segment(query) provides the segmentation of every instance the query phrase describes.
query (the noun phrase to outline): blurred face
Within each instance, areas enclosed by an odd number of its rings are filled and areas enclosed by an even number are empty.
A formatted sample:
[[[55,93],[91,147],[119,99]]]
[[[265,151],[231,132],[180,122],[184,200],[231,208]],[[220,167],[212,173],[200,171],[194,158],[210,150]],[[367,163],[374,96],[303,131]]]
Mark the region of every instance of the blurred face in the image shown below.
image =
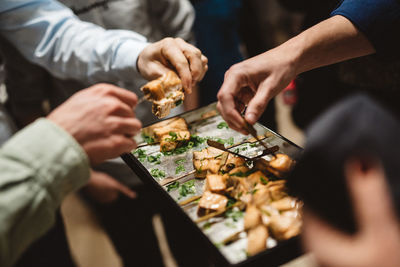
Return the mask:
[[[312,212],[305,208],[304,215],[303,244],[306,250],[313,253],[318,263],[322,266],[353,267],[396,266],[400,266],[400,234],[399,225],[387,185],[383,169],[377,160],[368,161],[357,159],[352,159],[347,162],[345,168],[346,180],[348,185],[358,230],[356,234],[349,235],[334,228],[327,223],[323,221]]]

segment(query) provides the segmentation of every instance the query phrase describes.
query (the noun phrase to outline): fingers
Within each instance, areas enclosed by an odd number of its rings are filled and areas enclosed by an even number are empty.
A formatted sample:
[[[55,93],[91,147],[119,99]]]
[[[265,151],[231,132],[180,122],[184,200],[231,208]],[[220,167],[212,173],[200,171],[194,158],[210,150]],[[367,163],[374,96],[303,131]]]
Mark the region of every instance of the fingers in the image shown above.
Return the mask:
[[[267,82],[260,84],[260,85],[255,95],[250,101],[247,108],[245,116],[246,121],[250,123],[251,124],[255,124],[260,117],[263,113],[264,112],[267,105],[272,96],[269,89],[268,82]]]
[[[124,118],[113,116],[108,118],[107,117],[107,122],[111,131],[112,134],[118,134],[123,135],[129,137],[135,136],[138,132],[139,133],[142,126],[141,122],[137,119],[131,118]]]
[[[161,53],[177,71],[180,78],[181,78],[184,89],[189,93],[191,93],[192,81],[192,76],[188,60],[185,56],[183,52],[177,44],[175,40],[171,38],[167,38],[163,40],[163,44],[161,48]]]
[[[93,86],[92,88],[99,91],[104,95],[114,96],[126,104],[131,107],[135,107],[137,103],[138,99],[136,95],[132,92],[129,91],[110,84],[106,84],[102,83],[103,84],[98,84]]]
[[[208,63],[208,59],[203,55],[199,49],[191,45],[180,38],[176,38],[175,40],[178,45],[183,52],[189,62],[189,67],[191,72],[192,78],[192,82],[191,87],[194,87],[197,82],[201,80],[204,76],[206,71],[205,69]]]
[[[232,67],[225,75],[224,82],[217,96],[218,100],[217,108],[225,120],[231,128],[235,130],[245,134],[243,127],[245,124],[243,119],[236,108],[235,102],[237,93],[239,92],[242,87],[247,86],[240,72],[236,72],[235,67]]]
[[[397,228],[396,217],[394,213],[394,209],[387,184],[382,166],[378,162],[350,159],[345,166],[346,178],[353,202],[353,207],[360,229],[377,233],[384,230],[382,227],[384,224],[386,229],[391,226]]]

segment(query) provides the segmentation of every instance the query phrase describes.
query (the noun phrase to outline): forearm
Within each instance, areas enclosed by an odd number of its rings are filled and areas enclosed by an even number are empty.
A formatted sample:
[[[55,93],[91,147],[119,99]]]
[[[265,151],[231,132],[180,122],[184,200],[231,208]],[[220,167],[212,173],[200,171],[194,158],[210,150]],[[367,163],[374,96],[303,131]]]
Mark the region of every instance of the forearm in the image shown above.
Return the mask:
[[[0,265],[6,267],[11,266],[26,248],[36,239],[46,232],[53,225],[55,211],[59,206],[65,195],[81,186],[87,181],[89,174],[89,166],[87,156],[74,139],[63,130],[49,121],[42,119],[18,133],[0,148]]]
[[[341,16],[334,16],[314,26],[298,35],[282,45],[279,48],[291,57],[291,62],[295,69],[297,74],[316,68],[336,63],[350,59],[367,55],[374,53],[375,49],[365,36],[347,19]]]
[[[65,79],[75,79],[87,83],[91,83],[103,81],[115,82],[120,81],[131,81],[139,74],[136,68],[137,57],[146,45],[146,39],[141,35],[128,31],[111,30],[107,31],[96,25],[80,21],[68,8],[52,0],[27,0],[23,1],[3,0],[0,9],[0,33],[11,43],[29,60],[45,68],[57,77]]]

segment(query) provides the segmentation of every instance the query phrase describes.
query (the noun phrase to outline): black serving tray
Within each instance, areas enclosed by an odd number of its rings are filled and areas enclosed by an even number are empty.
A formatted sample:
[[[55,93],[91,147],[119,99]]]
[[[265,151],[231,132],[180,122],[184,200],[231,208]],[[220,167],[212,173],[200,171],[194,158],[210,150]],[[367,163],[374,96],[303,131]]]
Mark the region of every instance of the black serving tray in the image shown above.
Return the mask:
[[[131,153],[121,155],[126,163],[148,187],[152,189],[157,196],[158,200],[155,204],[160,205],[163,210],[163,219],[171,248],[178,261],[181,256],[193,259],[192,263],[180,264],[180,266],[233,266],[237,267],[262,266],[277,266],[285,263],[301,255],[302,253],[298,236],[285,241],[278,242],[276,246],[269,248],[258,254],[247,258],[238,262],[233,262],[226,257],[194,221],[171,194],[150,174],[149,166],[147,166]],[[296,160],[302,149],[298,146],[280,135],[257,123],[255,127],[258,133],[267,133],[269,137],[264,140],[268,145],[280,145],[280,152],[287,154]],[[195,129],[209,129],[206,120],[200,120],[201,114],[216,109],[216,103],[178,115],[180,117],[185,118],[189,126],[198,123],[205,125]],[[242,140],[252,137],[242,135],[229,129],[231,134],[235,134],[235,140]],[[222,120],[219,115],[210,119],[214,124]],[[218,133],[222,136],[230,136],[223,129]],[[137,143],[143,142],[142,138],[138,136]],[[195,127],[192,127],[191,132],[193,131]],[[181,157],[186,155],[182,154]]]

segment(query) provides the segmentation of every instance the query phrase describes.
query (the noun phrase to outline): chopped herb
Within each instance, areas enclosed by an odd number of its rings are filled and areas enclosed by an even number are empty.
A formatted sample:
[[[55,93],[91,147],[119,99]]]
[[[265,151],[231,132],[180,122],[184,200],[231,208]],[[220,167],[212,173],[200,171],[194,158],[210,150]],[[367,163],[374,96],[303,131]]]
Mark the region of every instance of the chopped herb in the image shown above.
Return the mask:
[[[237,202],[236,199],[229,197],[228,200],[226,207],[228,210],[230,208]]]
[[[265,178],[261,176],[260,175],[260,179],[261,183],[265,185],[268,184],[268,180]]]
[[[219,129],[223,129],[224,128],[228,129],[229,128],[227,123],[226,122],[222,122],[218,124],[217,127]]]
[[[215,246],[219,249],[221,249],[223,247],[223,243],[214,243]]]
[[[172,183],[168,185],[167,186],[167,191],[169,192],[175,189],[179,188],[180,183],[177,181]]]
[[[238,193],[237,198],[239,198],[243,195],[243,191],[242,191]]]
[[[145,158],[146,160],[146,155],[144,150],[140,149],[136,149],[133,154],[137,155],[137,159],[138,157],[139,161],[144,162]]]
[[[248,192],[248,194],[250,194],[254,195],[258,190],[259,189],[254,189]]]
[[[179,174],[180,172],[184,172],[185,170],[185,169],[184,165],[178,165],[175,171],[175,174]]]
[[[153,169],[150,171],[151,175],[155,178],[161,178],[165,177],[165,172],[156,168],[154,169]]]
[[[249,148],[247,147],[243,147],[242,146],[241,151],[245,151]]]
[[[243,212],[238,209],[230,209],[232,210],[228,210],[225,214],[227,218],[230,218],[235,222],[239,221],[237,220],[243,217]]]
[[[250,170],[246,172],[243,172],[241,171],[230,174],[228,175],[230,176],[245,177],[249,176],[249,175],[255,171],[256,170]]]
[[[169,133],[170,134],[168,135],[172,137],[168,138],[163,139],[168,142],[173,142],[177,140],[178,136],[175,132],[170,131]]]
[[[251,147],[253,148],[258,146],[259,145],[255,142],[253,143],[251,143],[250,146]]]
[[[152,155],[148,156],[147,157],[148,162],[156,164],[160,164],[161,163],[160,158],[162,154],[158,154],[155,156]]]
[[[195,182],[194,180],[191,180],[187,182],[180,185],[179,189],[179,193],[181,197],[186,197],[187,195],[194,194],[196,193]]]
[[[237,147],[234,151],[234,153],[237,153],[237,155],[240,151],[239,147],[238,149]]]
[[[236,226],[233,222],[229,221],[225,221],[224,225],[231,228],[236,228]]]
[[[155,143],[155,142],[154,138],[149,135],[148,135],[144,133],[142,133],[142,137],[147,144],[151,144]]]
[[[187,152],[190,149],[195,148],[201,144],[205,142],[206,139],[198,136],[193,135],[189,138],[191,139],[187,142],[182,142],[182,145],[179,147],[171,151],[165,151],[161,152],[166,156],[177,155]],[[171,131],[170,134],[171,136]]]
[[[202,227],[203,230],[209,229],[211,226],[213,224],[207,221]]]
[[[175,160],[175,163],[178,165],[180,165],[186,162],[186,159],[177,159],[179,160]]]
[[[234,144],[234,139],[235,138],[231,137],[227,139],[224,139],[216,137],[209,137],[206,139],[210,139],[217,142],[225,145],[226,144],[230,145],[230,146]]]
[[[175,106],[178,106],[182,104],[183,102],[183,100],[181,99],[175,102]]]

